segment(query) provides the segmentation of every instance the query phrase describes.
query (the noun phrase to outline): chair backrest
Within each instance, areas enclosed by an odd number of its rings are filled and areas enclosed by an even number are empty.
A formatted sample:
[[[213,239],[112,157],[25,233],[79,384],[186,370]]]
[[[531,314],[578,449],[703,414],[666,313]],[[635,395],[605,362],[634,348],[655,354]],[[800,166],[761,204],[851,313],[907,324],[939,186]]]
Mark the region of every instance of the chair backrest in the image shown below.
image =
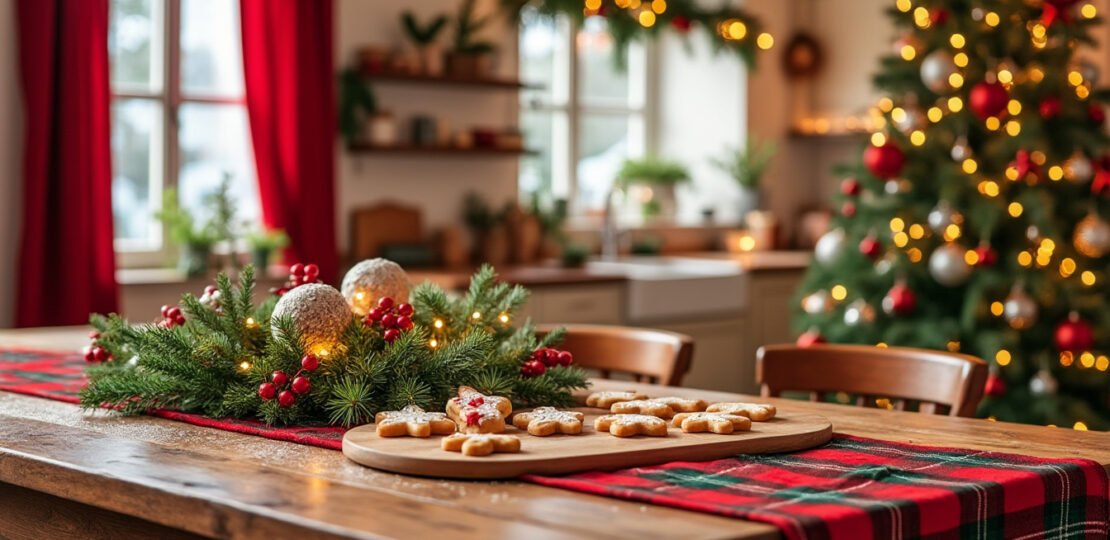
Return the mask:
[[[693,340],[688,336],[672,332],[631,327],[581,324],[577,325],[563,325],[567,331],[565,338],[558,348],[572,352],[577,366],[599,371],[603,378],[610,378],[613,373],[631,374],[640,382],[648,382],[680,387],[683,378],[690,368],[693,351]],[[545,335],[557,326],[552,325],[538,327],[538,334]]]
[[[804,348],[791,345],[773,345],[760,348],[757,354],[756,379],[762,386],[762,395],[776,397],[784,391],[809,391],[811,400],[818,400],[823,392],[843,392],[856,395],[856,405],[864,405],[871,399],[882,397],[890,399],[894,409],[903,410],[907,400],[921,402],[919,411],[933,414],[942,413],[939,407],[947,407],[949,416],[973,416],[981,398],[988,370],[985,361],[972,356],[932,350],[908,348],[886,348],[858,345],[822,345]]]

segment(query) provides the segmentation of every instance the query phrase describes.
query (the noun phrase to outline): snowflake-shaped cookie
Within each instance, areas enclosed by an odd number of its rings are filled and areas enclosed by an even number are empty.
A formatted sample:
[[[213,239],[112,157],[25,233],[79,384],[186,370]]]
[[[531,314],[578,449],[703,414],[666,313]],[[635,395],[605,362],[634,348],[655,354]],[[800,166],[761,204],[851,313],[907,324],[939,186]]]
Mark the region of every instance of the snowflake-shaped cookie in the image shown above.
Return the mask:
[[[672,422],[677,427],[688,433],[709,432],[720,434],[728,434],[737,431],[748,431],[751,427],[751,420],[743,416],[720,412],[695,412],[691,413],[677,413]]]
[[[456,431],[455,423],[447,418],[444,413],[432,412],[426,412],[421,408],[414,405],[408,405],[400,411],[387,411],[379,412],[375,417],[377,435],[384,437],[395,437],[407,435],[414,437],[428,437],[433,434],[440,435],[452,434]]]
[[[579,412],[558,410],[552,407],[539,407],[531,411],[518,413],[513,416],[513,425],[519,429],[527,430],[529,434],[536,436],[548,436],[556,433],[569,434],[577,434],[581,433],[584,415]]]
[[[464,455],[476,457],[489,455],[495,452],[504,453],[515,453],[520,451],[521,445],[520,439],[514,435],[494,434],[462,433],[457,433],[441,439],[441,448],[446,451],[460,452]]]

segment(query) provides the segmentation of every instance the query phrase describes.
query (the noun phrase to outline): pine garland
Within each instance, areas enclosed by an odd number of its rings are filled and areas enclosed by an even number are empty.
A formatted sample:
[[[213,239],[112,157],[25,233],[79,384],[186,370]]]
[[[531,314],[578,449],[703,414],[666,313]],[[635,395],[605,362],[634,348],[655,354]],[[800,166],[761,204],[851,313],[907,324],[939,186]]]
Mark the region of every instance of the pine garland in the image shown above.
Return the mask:
[[[339,345],[309,375],[312,388],[289,407],[260,397],[258,389],[277,370],[290,374],[298,373],[305,352],[296,328],[287,318],[270,321],[277,297],[271,297],[257,306],[253,305],[254,271],[249,265],[243,269],[235,286],[226,275],[217,276],[220,306],[206,305],[189,293],[181,297],[184,325],[168,327],[152,323],[132,325],[117,315],[92,315],[90,323],[100,332],[97,342],[114,360],[88,368],[89,383],[80,396],[84,408],[109,408],[130,416],[157,409],[171,409],[217,417],[257,418],[270,425],[323,424],[350,426],[371,422],[376,411],[396,410],[412,403],[430,410],[440,410],[460,385],[469,385],[485,393],[506,396],[521,406],[572,404],[571,390],[587,387],[585,372],[575,367],[549,367],[541,376],[522,376],[521,367],[537,349],[557,343],[563,334],[556,331],[539,340],[529,319],[514,327],[513,317],[529,299],[527,289],[499,282],[493,268],[485,266],[473,276],[467,294],[454,298],[429,282],[412,289],[414,327],[389,344],[379,327],[367,325],[353,315]]]

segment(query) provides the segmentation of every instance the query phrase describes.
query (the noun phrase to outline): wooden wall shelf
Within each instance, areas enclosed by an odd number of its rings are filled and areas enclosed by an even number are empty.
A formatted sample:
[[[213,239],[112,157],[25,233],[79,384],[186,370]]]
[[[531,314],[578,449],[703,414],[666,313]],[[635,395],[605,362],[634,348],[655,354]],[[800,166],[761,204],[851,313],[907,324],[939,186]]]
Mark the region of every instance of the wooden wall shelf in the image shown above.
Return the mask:
[[[440,146],[401,145],[387,146],[378,146],[362,143],[348,144],[348,150],[354,153],[387,156],[427,155],[468,157],[495,156],[523,156],[538,155],[537,151],[526,149],[498,148],[494,147],[475,147],[467,148]]]
[[[442,75],[437,76],[420,74],[392,73],[376,73],[372,74],[364,74],[364,78],[371,82],[436,86],[447,86],[513,90],[534,89],[539,87],[534,85],[530,85],[518,80],[494,78],[459,78]]]

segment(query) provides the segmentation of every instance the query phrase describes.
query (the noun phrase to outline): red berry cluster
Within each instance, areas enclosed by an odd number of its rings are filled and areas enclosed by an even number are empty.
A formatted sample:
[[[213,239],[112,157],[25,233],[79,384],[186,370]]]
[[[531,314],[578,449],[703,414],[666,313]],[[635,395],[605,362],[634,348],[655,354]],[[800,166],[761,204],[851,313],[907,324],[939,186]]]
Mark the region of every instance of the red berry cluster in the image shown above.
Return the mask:
[[[292,265],[289,269],[290,274],[285,284],[281,287],[270,291],[280,297],[287,292],[301,285],[312,283],[320,283],[319,274],[319,267],[315,264],[310,263],[306,264],[297,263]]]
[[[545,347],[535,350],[529,359],[522,364],[521,369],[521,374],[526,377],[536,377],[544,374],[548,368],[552,368],[558,366],[570,366],[573,362],[573,355],[568,351],[563,351],[553,348]]]
[[[100,335],[96,330],[89,332],[90,344],[83,348],[84,357],[87,362],[96,363],[108,361],[112,360],[112,355],[104,348],[99,344],[98,340]]]
[[[179,306],[175,306],[163,305],[160,311],[162,318],[157,324],[160,328],[172,328],[176,326],[180,326],[186,324],[186,319]]]
[[[261,383],[257,391],[262,400],[270,400],[276,397],[279,405],[284,408],[290,407],[295,404],[298,395],[303,395],[311,390],[311,382],[305,372],[313,372],[319,367],[319,359],[310,353],[301,359],[301,369],[293,377],[291,383],[287,374],[279,369],[271,374],[270,382]],[[280,390],[288,384],[290,389]]]
[[[204,292],[199,299],[200,303],[212,309],[218,313],[222,313],[221,298],[221,293],[215,285],[209,285],[205,287]]]
[[[408,331],[413,328],[412,316],[414,312],[413,305],[406,303],[396,304],[391,297],[382,297],[378,302],[377,306],[369,310],[364,319],[364,324],[371,327],[378,325],[383,331],[383,338],[386,342],[391,343],[401,336],[401,332]]]

